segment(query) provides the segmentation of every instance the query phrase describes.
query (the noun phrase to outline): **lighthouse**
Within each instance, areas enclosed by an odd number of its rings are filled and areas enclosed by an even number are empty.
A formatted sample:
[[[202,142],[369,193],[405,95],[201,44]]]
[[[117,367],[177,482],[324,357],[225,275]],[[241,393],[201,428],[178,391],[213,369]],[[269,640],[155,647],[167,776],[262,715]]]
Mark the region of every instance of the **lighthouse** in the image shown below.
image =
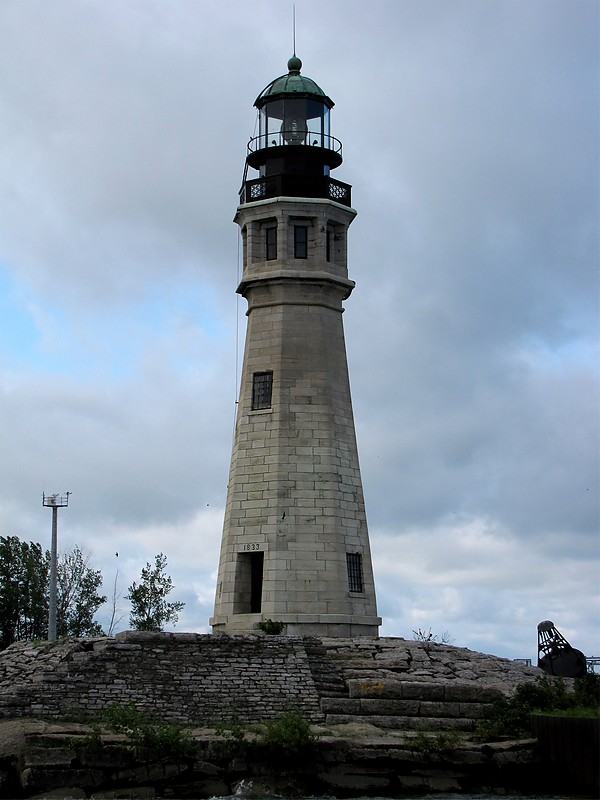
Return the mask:
[[[330,113],[334,103],[313,80],[301,74],[302,62],[295,55],[287,62],[288,72],[269,83],[254,102],[258,112],[258,135],[249,141],[236,221],[243,241],[243,273],[237,292],[247,300],[247,329],[218,574],[214,614],[210,621],[214,633],[240,634],[258,631],[261,623],[276,622],[286,635],[348,636],[378,636],[378,614],[349,383],[342,314],[355,284],[347,276],[347,233],[356,213],[351,204],[351,186],[331,178],[331,172],[342,163],[342,145],[330,131]]]

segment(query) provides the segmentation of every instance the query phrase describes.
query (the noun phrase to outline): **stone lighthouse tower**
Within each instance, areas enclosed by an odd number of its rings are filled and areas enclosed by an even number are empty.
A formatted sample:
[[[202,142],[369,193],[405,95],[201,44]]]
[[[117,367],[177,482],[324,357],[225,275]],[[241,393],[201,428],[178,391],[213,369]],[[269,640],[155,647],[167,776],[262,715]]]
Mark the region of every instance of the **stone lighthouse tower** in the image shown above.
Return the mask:
[[[302,62],[294,55],[288,62],[288,73],[272,81],[257,98],[258,136],[250,140],[236,220],[243,238],[243,277],[237,290],[248,302],[248,323],[212,627],[215,633],[248,633],[267,619],[282,623],[288,635],[377,636],[381,620],[378,616],[351,401],[342,319],[343,303],[355,288],[347,273],[347,231],[356,213],[351,206],[351,187],[330,177],[330,171],[342,164],[341,143],[330,133],[330,111],[334,104],[315,82],[301,74]]]

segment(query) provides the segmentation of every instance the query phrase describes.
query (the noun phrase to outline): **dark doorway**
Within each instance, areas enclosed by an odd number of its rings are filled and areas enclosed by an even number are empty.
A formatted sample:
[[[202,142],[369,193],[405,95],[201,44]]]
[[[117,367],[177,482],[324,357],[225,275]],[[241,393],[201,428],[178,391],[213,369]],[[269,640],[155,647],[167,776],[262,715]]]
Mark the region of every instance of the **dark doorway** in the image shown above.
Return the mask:
[[[264,552],[256,552],[252,553],[239,553],[237,557],[235,583],[234,613],[260,613],[262,608],[262,592],[264,561]]]
[[[251,564],[251,580],[250,603],[250,613],[257,613],[261,611],[264,556],[264,553],[260,552],[258,553],[250,554]]]

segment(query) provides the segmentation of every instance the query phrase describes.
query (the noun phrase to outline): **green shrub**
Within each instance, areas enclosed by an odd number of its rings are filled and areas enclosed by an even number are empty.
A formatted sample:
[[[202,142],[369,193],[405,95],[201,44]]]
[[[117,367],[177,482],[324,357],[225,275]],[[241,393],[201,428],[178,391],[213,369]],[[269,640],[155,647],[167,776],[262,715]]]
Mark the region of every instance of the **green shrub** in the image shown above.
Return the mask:
[[[564,680],[560,678],[552,678],[544,674],[538,677],[534,683],[519,684],[511,698],[501,698],[495,701],[478,729],[481,735],[494,738],[507,736],[520,737],[530,735],[530,716],[535,713],[558,713],[572,715],[577,712],[587,716],[591,712],[597,713],[600,701],[600,676],[589,673],[575,680],[573,691],[568,691]]]
[[[318,737],[311,730],[309,723],[298,712],[284,712],[275,719],[266,723],[266,729],[257,742],[259,746],[267,749],[276,755],[286,758],[300,754],[312,749]]]
[[[574,681],[574,698],[578,706],[592,708],[596,708],[600,707],[600,675],[595,673],[587,673]]]
[[[112,733],[124,733],[131,737],[140,735],[145,728],[150,725],[147,715],[131,702],[125,705],[114,703],[110,704],[104,711],[102,715],[105,725]]]
[[[211,743],[211,750],[218,758],[227,759],[239,758],[246,755],[248,748],[248,743],[246,739],[246,729],[240,722],[224,723],[219,722],[214,724],[215,731],[222,736],[221,740]]]
[[[90,730],[86,735],[74,736],[70,738],[69,743],[72,748],[78,750],[82,749],[87,750],[97,750],[102,747],[101,730],[100,724],[96,723],[91,726]]]
[[[173,724],[162,721],[152,721],[147,714],[139,709],[132,703],[121,705],[113,703],[105,711],[103,715],[104,724],[111,732],[124,734],[129,742],[137,748],[142,748],[148,751],[159,752],[162,758],[181,759],[191,756],[194,748],[194,743],[190,734],[178,725]]]
[[[270,619],[266,620],[258,623],[257,627],[267,635],[280,635],[285,627],[285,623],[278,621],[274,621]]]
[[[308,754],[317,740],[317,736],[311,731],[310,725],[298,712],[284,712],[274,719],[255,726],[242,725],[238,722],[218,723],[214,725],[216,732],[223,736],[221,740],[211,744],[211,749],[218,758],[229,759],[250,757],[261,760],[267,758],[275,763],[285,764],[289,766],[290,761]]]

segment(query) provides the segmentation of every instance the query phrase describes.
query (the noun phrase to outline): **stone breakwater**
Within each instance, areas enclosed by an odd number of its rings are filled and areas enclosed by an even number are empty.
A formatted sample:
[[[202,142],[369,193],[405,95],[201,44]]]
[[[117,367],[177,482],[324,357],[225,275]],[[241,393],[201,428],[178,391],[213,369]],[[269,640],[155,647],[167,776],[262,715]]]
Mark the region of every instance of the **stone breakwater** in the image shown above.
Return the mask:
[[[375,716],[384,727],[395,727],[408,721],[441,720],[473,720],[481,717],[481,705],[491,702],[497,692],[511,693],[518,683],[534,679],[538,671],[511,661],[457,647],[392,638],[372,639],[328,639],[270,636],[216,636],[188,633],[124,632],[113,638],[67,639],[51,643],[16,643],[0,654],[0,718],[33,717],[68,719],[76,713],[97,713],[112,703],[132,703],[152,716],[183,724],[204,725],[217,721],[260,722],[293,707],[312,723],[343,723]],[[436,726],[464,727],[462,723]]]
[[[282,793],[347,797],[360,795],[397,796],[407,792],[516,790],[541,792],[549,772],[540,761],[535,740],[498,743],[475,742],[471,735],[488,705],[501,693],[510,694],[518,684],[536,679],[539,670],[463,648],[397,639],[333,639],[126,632],[111,638],[61,640],[54,643],[16,643],[0,654],[0,797],[26,798],[53,791],[79,798],[156,797],[198,798],[234,794],[241,781],[257,794]],[[107,705],[131,703],[151,717],[187,725],[194,741],[193,754],[174,760],[163,753],[143,752],[124,736],[101,735],[79,720],[98,721]],[[259,723],[292,709],[300,712],[320,737],[312,752],[289,764],[252,745],[235,753],[215,723]]]
[[[397,797],[410,792],[447,791],[488,791],[495,787],[533,791],[542,788],[543,776],[538,769],[532,740],[486,745],[465,742],[446,752],[421,752],[409,736],[391,735],[381,736],[370,726],[348,726],[342,731],[325,733],[312,749],[291,757],[262,750],[248,742],[247,749],[231,752],[227,743],[216,730],[193,730],[193,750],[188,756],[175,758],[134,746],[124,736],[104,735],[99,739],[90,739],[90,730],[80,724],[52,723],[31,720],[18,723],[0,720],[0,798],[90,798],[97,800],[124,798],[204,798],[235,795],[258,798],[272,796],[311,796],[352,797],[368,795]],[[9,748],[2,749],[3,730],[12,725],[12,742]],[[17,752],[15,734],[22,742]]]

